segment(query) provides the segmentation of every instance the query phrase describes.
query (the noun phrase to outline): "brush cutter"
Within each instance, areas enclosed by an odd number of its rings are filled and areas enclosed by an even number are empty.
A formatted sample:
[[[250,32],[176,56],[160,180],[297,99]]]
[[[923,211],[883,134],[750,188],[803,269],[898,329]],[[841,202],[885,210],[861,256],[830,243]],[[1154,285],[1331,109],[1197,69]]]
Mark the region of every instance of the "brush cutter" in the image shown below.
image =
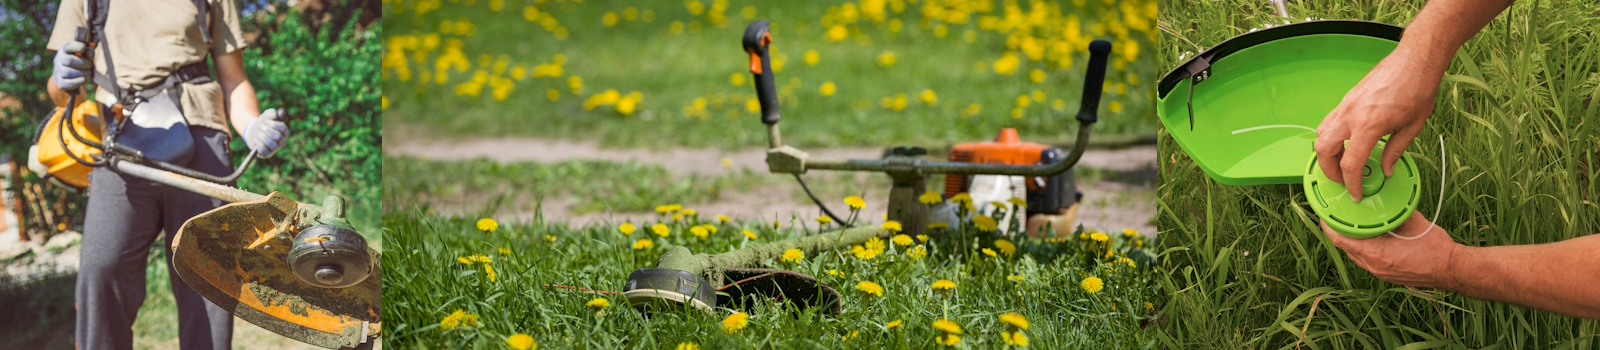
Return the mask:
[[[381,271],[379,256],[343,217],[344,199],[329,195],[320,206],[296,202],[279,193],[260,195],[224,185],[235,181],[258,155],[252,151],[231,175],[219,177],[146,157],[138,150],[116,143],[116,137],[127,121],[120,111],[90,102],[76,107],[77,91],[70,91],[65,105],[44,124],[50,133],[40,133],[46,150],[33,152],[36,159],[43,153],[65,157],[70,163],[50,166],[67,170],[82,182],[69,184],[86,188],[89,168],[101,167],[232,203],[191,218],[182,225],[172,242],[172,264],[178,275],[196,292],[240,318],[284,336],[324,348],[371,348],[381,330]],[[136,103],[123,107],[130,112],[138,107]]]
[[[1090,56],[1079,113],[1076,117],[1080,124],[1075,146],[1069,154],[1052,153],[1050,148],[1017,142],[1013,131],[987,146],[956,147],[956,151],[969,151],[966,160],[951,154],[954,161],[931,161],[924,158],[927,150],[917,147],[896,147],[889,150],[883,159],[869,160],[812,158],[805,152],[782,143],[777,124],[780,118],[774,74],[771,68],[769,49],[772,40],[766,20],[757,20],[748,26],[742,38],[743,48],[749,55],[763,122],[767,127],[770,142],[766,160],[770,172],[792,174],[797,178],[807,170],[859,171],[882,172],[892,180],[887,218],[901,223],[904,234],[917,235],[922,233],[930,221],[929,206],[920,202],[918,197],[924,193],[927,174],[944,174],[948,176],[987,175],[1014,176],[1034,179],[1028,186],[1065,186],[1070,183],[1054,177],[1072,168],[1080,159],[1089,140],[1090,126],[1095,123],[1111,42],[1097,39],[1089,45]],[[838,292],[809,276],[789,271],[750,268],[766,260],[778,258],[787,249],[799,249],[809,254],[861,244],[874,237],[887,238],[895,232],[876,227],[859,227],[757,245],[715,255],[696,254],[681,246],[672,247],[658,259],[656,268],[643,268],[630,273],[623,294],[634,305],[642,307],[689,307],[709,311],[716,307],[736,307],[742,299],[784,299],[796,301],[802,306],[822,306],[835,315],[842,311]],[[982,151],[990,160],[970,161],[973,150]],[[1062,198],[1056,197],[1050,205],[1060,209]],[[1017,162],[1034,162],[1028,166]],[[1030,196],[1029,206],[1036,204]]]

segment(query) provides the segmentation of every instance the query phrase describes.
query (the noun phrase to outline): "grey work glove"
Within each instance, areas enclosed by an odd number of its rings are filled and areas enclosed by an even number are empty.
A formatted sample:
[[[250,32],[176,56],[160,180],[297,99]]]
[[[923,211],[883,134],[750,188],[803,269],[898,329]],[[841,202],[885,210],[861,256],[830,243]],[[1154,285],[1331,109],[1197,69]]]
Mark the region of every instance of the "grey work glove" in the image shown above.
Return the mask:
[[[263,111],[259,117],[246,125],[242,136],[246,144],[250,149],[259,153],[265,157],[270,157],[285,144],[288,133],[286,124],[279,120],[280,110],[275,108]]]
[[[74,91],[84,85],[92,67],[91,63],[84,58],[75,55],[84,51],[86,47],[84,43],[75,41],[65,43],[57,53],[53,60],[53,78],[60,89],[67,91]]]

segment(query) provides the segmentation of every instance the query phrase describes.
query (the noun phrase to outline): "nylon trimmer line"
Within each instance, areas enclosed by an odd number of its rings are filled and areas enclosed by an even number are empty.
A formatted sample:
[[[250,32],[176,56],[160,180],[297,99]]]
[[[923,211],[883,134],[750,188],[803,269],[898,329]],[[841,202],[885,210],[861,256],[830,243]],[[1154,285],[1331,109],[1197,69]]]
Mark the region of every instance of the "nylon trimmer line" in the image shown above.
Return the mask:
[[[1419,239],[1427,235],[1436,224],[1435,223],[1442,207],[1442,201],[1445,179],[1446,166],[1447,162],[1445,156],[1444,144],[1442,134],[1439,137],[1441,148],[1441,161],[1440,165],[1441,169],[1441,183],[1438,202],[1435,214],[1431,220],[1429,228],[1419,235],[1409,237],[1401,236],[1391,231],[1387,234],[1397,239],[1408,240],[1414,240]]]

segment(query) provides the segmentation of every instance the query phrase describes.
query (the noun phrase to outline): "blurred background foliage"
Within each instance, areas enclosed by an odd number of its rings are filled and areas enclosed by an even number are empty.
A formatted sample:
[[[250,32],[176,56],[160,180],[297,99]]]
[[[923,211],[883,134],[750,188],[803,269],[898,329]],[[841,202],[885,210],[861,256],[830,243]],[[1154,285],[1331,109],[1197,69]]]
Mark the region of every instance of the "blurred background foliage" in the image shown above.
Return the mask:
[[[340,195],[349,200],[346,214],[359,231],[370,234],[377,231],[380,195],[382,130],[380,117],[381,81],[378,61],[382,51],[381,8],[381,2],[364,0],[316,0],[289,2],[274,0],[240,0],[245,17],[244,29],[251,44],[245,51],[246,69],[264,108],[283,108],[290,113],[291,142],[272,159],[258,160],[238,182],[239,187],[254,192],[280,191],[302,202],[319,203],[325,195]],[[43,233],[79,227],[83,220],[83,197],[46,184],[25,169],[25,157],[38,122],[54,108],[42,92],[51,73],[50,59],[53,53],[44,48],[59,5],[58,1],[0,0],[0,39],[0,76],[0,154],[8,154],[21,173],[12,179],[11,194],[28,201],[22,217],[30,232]],[[237,139],[231,144],[236,163],[249,151],[241,140]]]

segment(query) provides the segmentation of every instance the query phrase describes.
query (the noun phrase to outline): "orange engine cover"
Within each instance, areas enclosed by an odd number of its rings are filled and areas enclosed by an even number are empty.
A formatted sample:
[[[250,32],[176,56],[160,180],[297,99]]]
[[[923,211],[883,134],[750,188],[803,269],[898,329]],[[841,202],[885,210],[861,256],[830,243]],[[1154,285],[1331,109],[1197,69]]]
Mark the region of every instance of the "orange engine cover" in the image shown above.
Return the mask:
[[[952,162],[963,162],[1020,165],[1031,165],[1061,162],[1067,153],[1060,149],[1049,145],[1020,141],[1015,128],[1005,128],[1000,130],[994,141],[958,144],[952,147],[948,160]],[[1077,201],[1077,193],[1071,171],[1053,176],[1028,178],[1027,187],[1028,213],[1053,213],[1069,206]],[[966,192],[970,186],[971,175],[946,175],[945,180],[944,198],[948,199],[960,193]]]

